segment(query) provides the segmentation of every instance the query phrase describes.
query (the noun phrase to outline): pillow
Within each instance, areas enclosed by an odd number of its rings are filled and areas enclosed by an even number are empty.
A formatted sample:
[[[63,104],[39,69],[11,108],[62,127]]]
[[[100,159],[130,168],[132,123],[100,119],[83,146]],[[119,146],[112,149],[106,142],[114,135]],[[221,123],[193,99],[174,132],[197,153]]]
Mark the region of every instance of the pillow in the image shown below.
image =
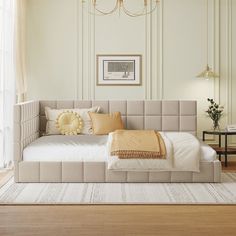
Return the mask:
[[[89,112],[89,113],[92,123],[93,134],[100,135],[104,135],[119,129],[124,129],[123,121],[122,121],[120,112],[116,112],[109,114],[100,114]]]
[[[83,127],[81,131],[81,134],[92,134],[92,126],[90,117],[88,114],[88,112],[99,112],[100,108],[101,107],[95,106],[97,107],[78,109],[80,108],[72,109],[53,109],[49,107],[45,107],[45,113],[47,121],[46,128],[46,135],[53,135],[60,134],[60,132],[56,126],[56,121],[59,115],[64,112],[67,111],[77,112],[83,121]]]
[[[64,112],[59,115],[56,121],[56,126],[62,135],[76,135],[80,133],[82,129],[83,125],[83,122],[81,118],[78,114],[78,113],[70,111],[71,112]]]

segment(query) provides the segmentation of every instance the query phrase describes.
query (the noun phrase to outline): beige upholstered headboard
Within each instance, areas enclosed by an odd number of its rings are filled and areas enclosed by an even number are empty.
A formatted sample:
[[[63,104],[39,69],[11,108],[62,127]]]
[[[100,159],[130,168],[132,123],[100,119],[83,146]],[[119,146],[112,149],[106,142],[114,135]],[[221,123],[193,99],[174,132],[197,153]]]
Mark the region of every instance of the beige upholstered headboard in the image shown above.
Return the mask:
[[[178,131],[189,132],[196,135],[197,129],[197,105],[196,101],[151,101],[116,101],[111,100],[109,101],[39,101],[40,109],[40,133],[45,132],[46,123],[45,112],[45,106],[48,106],[52,108],[62,109],[79,108],[88,108],[92,106],[101,106],[101,113],[108,113],[116,111],[120,111],[126,128],[129,129],[153,129],[163,131]]]

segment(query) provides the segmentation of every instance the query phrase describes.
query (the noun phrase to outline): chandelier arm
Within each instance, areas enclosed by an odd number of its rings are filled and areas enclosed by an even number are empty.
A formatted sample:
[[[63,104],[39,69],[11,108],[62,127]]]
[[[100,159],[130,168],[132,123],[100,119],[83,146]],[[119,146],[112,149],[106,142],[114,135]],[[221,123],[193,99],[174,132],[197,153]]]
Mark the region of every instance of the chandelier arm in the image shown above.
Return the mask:
[[[96,0],[91,0],[95,11],[99,13],[98,14],[94,13],[90,13],[92,14],[99,15],[109,15],[113,13],[119,9],[119,12],[122,8],[124,12],[124,13],[129,16],[132,17],[137,17],[145,15],[148,15],[155,11],[160,0],[156,0],[154,1],[155,3],[154,7],[150,7],[153,8],[149,11],[147,11],[147,9],[148,3],[147,5],[148,0],[144,0],[144,6],[142,10],[142,11],[137,12],[133,12],[126,8],[124,2],[124,0],[116,0],[116,4],[114,8],[111,10],[106,12],[101,10],[96,7]],[[150,5],[153,0],[149,0],[150,1]]]
[[[157,8],[158,4],[158,2],[156,2],[154,7],[148,12],[145,14],[150,14],[154,12]]]
[[[142,12],[137,13],[133,13],[129,11],[125,8],[123,8],[124,13],[129,16],[132,17],[136,17],[141,16],[145,14],[145,7],[142,11]]]
[[[117,0],[116,3],[115,7],[114,7],[111,11],[105,12],[101,10],[96,7],[96,3],[95,5],[93,0],[93,3],[94,9],[99,13],[101,14],[99,15],[108,15],[113,13],[118,9],[119,5],[119,1]]]
[[[146,11],[147,7],[146,5],[142,10],[142,11],[134,13],[127,9],[124,5],[124,3],[122,6],[123,10],[125,13],[127,15],[131,17],[136,17],[144,15],[148,15],[155,11],[157,7],[157,5],[159,1],[155,1],[155,6],[149,11],[148,12]]]

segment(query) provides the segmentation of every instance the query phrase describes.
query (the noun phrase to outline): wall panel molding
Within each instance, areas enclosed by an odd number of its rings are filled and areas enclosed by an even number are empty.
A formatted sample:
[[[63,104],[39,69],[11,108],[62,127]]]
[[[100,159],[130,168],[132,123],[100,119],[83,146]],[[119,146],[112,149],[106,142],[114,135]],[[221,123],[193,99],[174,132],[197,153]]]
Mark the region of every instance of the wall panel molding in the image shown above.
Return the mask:
[[[83,1],[77,0],[77,4],[78,8],[77,12],[78,16],[77,15],[78,25],[77,29],[78,41],[78,59],[77,63],[78,67],[77,84],[77,99],[95,99],[95,62],[96,58],[95,53],[95,15],[91,13],[93,13],[93,9],[92,5],[90,1]]]
[[[220,23],[220,13],[219,0],[205,0],[208,1],[208,28],[211,33],[208,38],[208,55],[210,55],[209,59],[210,65],[214,71],[220,75]],[[214,100],[219,103],[220,103],[220,78],[214,78],[213,86],[214,92]],[[217,137],[216,136],[212,136],[212,143],[218,143]]]
[[[152,97],[152,49],[151,51],[152,43],[152,15],[150,14],[145,16],[145,54],[143,57],[143,64],[142,66],[145,73],[143,77],[143,84],[145,87],[145,99],[146,99],[150,100]]]
[[[212,49],[213,51],[213,59],[214,57],[213,63],[213,67],[214,71],[220,75],[220,4],[219,0],[213,0],[212,14],[213,28],[213,41],[212,39],[213,45]],[[216,101],[220,102],[220,78],[215,78],[214,81],[214,97]]]
[[[151,32],[151,36],[150,34],[151,41],[150,45],[151,45],[150,51],[151,55],[150,54],[151,62],[150,74],[151,80],[150,95],[150,99],[161,99],[162,95],[162,68],[162,56],[163,58],[162,49],[162,38],[163,34],[162,29],[163,29],[162,24],[162,18],[163,10],[162,6],[163,6],[162,2],[163,1],[159,2],[158,6],[155,12],[154,11],[150,17],[151,19],[151,26],[150,24]]]
[[[95,30],[96,26],[96,14],[92,14],[94,10],[90,1],[83,1],[77,0],[78,8],[78,46],[78,67],[77,98],[82,99],[96,99],[96,36]],[[145,36],[145,52],[142,58],[143,59],[142,68],[142,85],[144,88],[145,93],[144,95],[145,99],[161,99],[162,95],[163,75],[162,77],[163,69],[162,62],[163,54],[162,44],[163,42],[162,37],[163,24],[162,26],[163,3],[160,2],[157,10],[152,14],[147,15],[143,17],[145,24],[145,28],[144,32]]]
[[[93,68],[91,74],[91,79],[90,77],[91,83],[91,98],[92,100],[95,99],[95,95],[96,77],[96,63],[95,46],[96,39],[95,30],[95,13],[93,8],[91,8],[91,1],[90,4],[90,12],[94,13],[91,16],[91,43],[91,67]]]
[[[220,30],[219,32],[220,24],[220,17],[219,4],[219,0],[205,0],[208,5],[208,17],[207,21],[208,27],[208,43],[207,41],[208,49],[208,62],[210,67],[217,73],[219,73],[220,65]],[[213,82],[214,98],[215,100],[219,102],[220,100],[220,87],[219,82],[220,84],[220,80],[219,78],[215,78]]]
[[[232,37],[232,30],[233,24],[232,20],[233,14],[232,10],[233,6],[232,4],[232,0],[227,0],[227,15],[226,13],[227,19],[227,80],[226,93],[227,99],[226,97],[227,105],[227,114],[228,112],[227,120],[227,124],[232,124],[233,122],[233,100],[232,102],[233,96],[233,80],[232,76],[233,72],[233,62]],[[230,138],[230,144],[236,144],[236,140],[232,138]]]
[[[163,49],[163,37],[164,19],[163,15],[164,13],[164,2],[162,1],[160,1],[160,8],[159,15],[160,13],[159,20],[160,24],[159,25],[160,30],[159,33],[159,48],[160,52],[159,63],[159,81],[158,85],[159,87],[158,89],[159,93],[158,97],[159,99],[163,99],[164,90],[163,86],[164,84],[163,79],[164,81],[163,70]]]
[[[79,0],[76,1],[77,7],[77,44],[78,42],[77,49],[77,90],[76,88],[77,94],[76,99],[83,100],[84,98],[83,93],[83,89],[84,67],[83,61],[84,55],[84,45],[83,40],[84,36],[83,32],[84,26],[83,20],[84,16],[84,2]]]
[[[96,58],[95,53],[95,18],[94,9],[92,6],[91,1],[89,1],[89,5],[88,22],[89,31],[88,46],[88,54],[89,54],[87,70],[88,68],[88,99],[95,99],[95,79],[96,81],[95,74],[96,65],[95,62]]]
[[[227,119],[227,123],[230,124],[232,123],[232,0],[227,0],[227,91],[227,110],[228,114]]]
[[[225,107],[225,115],[222,120],[222,126],[228,123],[235,123],[236,113],[234,106],[236,84],[235,79],[235,41],[236,7],[235,0],[161,0],[158,5],[157,10],[150,15],[138,18],[130,18],[118,13],[111,16],[99,17],[89,13],[94,10],[90,0],[77,0],[43,1],[27,0],[27,55],[29,63],[28,71],[29,77],[29,99],[49,99],[53,98],[64,99],[120,99],[194,99],[198,100],[199,109],[199,135],[202,129],[209,128],[210,120],[205,118],[204,110],[207,105],[206,100],[207,96],[213,97]],[[141,87],[115,86],[108,87],[96,86],[96,53],[141,53],[143,57],[143,83]],[[207,1],[209,5],[208,15],[209,38],[208,42],[209,58],[209,64],[215,71],[220,73],[220,78],[208,82],[195,79],[195,75],[205,66],[205,58],[206,42],[205,27],[207,22],[205,9]],[[109,7],[110,1],[104,1]],[[130,1],[132,6],[136,1]]]
[[[163,59],[164,47],[163,35],[164,25],[164,21],[163,17],[165,4],[164,1],[160,1],[156,11],[152,14],[144,17],[145,23],[145,55],[143,55],[143,81],[142,85],[144,88],[144,97],[147,99],[164,99],[164,63]],[[82,38],[82,45],[79,39],[78,56],[79,60],[78,67],[78,97],[85,99],[94,99],[96,94],[96,36],[95,32],[96,22],[96,15],[92,14],[93,8],[90,0],[83,3],[79,3],[79,8],[83,8],[78,10],[78,22],[79,27],[78,30],[78,34],[79,38]],[[209,11],[208,26],[212,33],[209,38],[208,45],[211,64],[214,70],[219,71],[219,18],[219,0],[207,0],[209,5]],[[219,101],[220,97],[219,80],[216,79],[214,83],[215,99]],[[82,51],[82,57],[80,56]],[[82,1],[76,0],[80,2]]]

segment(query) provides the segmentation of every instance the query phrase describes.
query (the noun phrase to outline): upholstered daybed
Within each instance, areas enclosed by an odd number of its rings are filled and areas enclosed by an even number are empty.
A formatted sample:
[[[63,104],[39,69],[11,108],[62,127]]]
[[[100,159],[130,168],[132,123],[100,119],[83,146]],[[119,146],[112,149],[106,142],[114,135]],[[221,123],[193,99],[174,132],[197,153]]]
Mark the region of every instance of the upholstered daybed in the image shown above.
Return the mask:
[[[108,135],[86,135],[70,136],[58,135],[44,136],[46,124],[45,111],[46,106],[59,109],[86,108],[94,106],[100,106],[100,112],[107,113],[121,111],[123,121],[127,129],[151,129],[166,132],[184,132],[196,135],[197,109],[196,101],[32,101],[15,105],[15,139],[14,143],[15,169],[15,181],[18,182],[220,182],[221,176],[221,164],[216,158],[216,154],[210,147],[205,144],[201,144],[200,172],[192,171],[170,171],[138,170],[134,171],[126,170],[113,170],[108,168],[108,163],[105,154],[108,139]]]

